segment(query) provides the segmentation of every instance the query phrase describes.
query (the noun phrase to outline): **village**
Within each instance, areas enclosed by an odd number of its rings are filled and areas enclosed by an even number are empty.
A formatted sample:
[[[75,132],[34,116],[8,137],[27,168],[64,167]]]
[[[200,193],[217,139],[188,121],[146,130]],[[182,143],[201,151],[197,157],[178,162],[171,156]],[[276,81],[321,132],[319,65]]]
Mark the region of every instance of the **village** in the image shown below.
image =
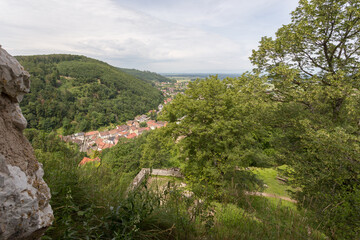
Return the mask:
[[[146,115],[139,115],[133,120],[127,121],[125,125],[119,125],[114,129],[109,130],[100,132],[99,131],[83,132],[77,133],[70,135],[66,136],[62,136],[61,139],[66,142],[72,142],[78,144],[81,152],[86,152],[89,154],[94,151],[101,151],[105,149],[110,148],[114,146],[118,143],[120,138],[125,138],[129,139],[134,138],[142,134],[146,131],[152,130],[166,126],[167,122],[158,121],[152,120]]]
[[[63,141],[68,142],[76,143],[79,147],[81,152],[86,152],[89,156],[95,151],[99,152],[105,149],[110,148],[116,145],[122,137],[123,138],[132,139],[142,134],[147,131],[152,130],[166,126],[167,122],[152,120],[149,116],[160,113],[165,105],[171,102],[176,95],[183,92],[186,89],[188,82],[179,82],[175,83],[169,82],[156,83],[158,89],[162,92],[165,98],[163,104],[158,105],[158,110],[150,110],[148,115],[141,115],[136,117],[132,120],[127,121],[126,124],[116,126],[116,128],[104,131],[95,131],[75,133],[71,135],[65,136],[60,136]]]

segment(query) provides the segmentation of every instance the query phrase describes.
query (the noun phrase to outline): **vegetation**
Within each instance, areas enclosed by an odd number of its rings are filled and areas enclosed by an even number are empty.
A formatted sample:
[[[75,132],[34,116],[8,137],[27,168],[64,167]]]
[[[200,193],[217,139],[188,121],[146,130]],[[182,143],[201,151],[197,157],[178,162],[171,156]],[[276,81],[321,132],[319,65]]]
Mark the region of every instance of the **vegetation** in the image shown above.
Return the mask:
[[[148,82],[141,80],[105,63],[92,59],[81,56],[69,55],[43,55],[41,56],[23,56],[17,57],[18,60],[31,75],[31,93],[27,94],[21,104],[22,110],[24,115],[28,121],[29,127],[49,131],[60,128],[64,135],[76,132],[86,131],[115,123],[125,122],[127,120],[132,119],[137,115],[142,114],[150,109],[155,109],[162,100],[162,94]]]
[[[142,71],[134,69],[119,68],[120,70],[133,76],[145,81],[156,82],[173,82],[175,81],[171,79],[156,73],[148,71]]]
[[[167,127],[155,130],[136,139],[119,141],[118,145],[101,153],[102,164],[76,167],[82,156],[72,145],[60,142],[56,135],[29,129],[26,133],[35,148],[36,156],[45,165],[45,180],[49,183],[53,196],[52,203],[56,219],[54,226],[47,233],[47,238],[54,239],[295,239],[360,239],[360,145],[359,128],[360,110],[359,73],[360,2],[347,0],[301,0],[298,7],[292,14],[292,22],[278,29],[275,39],[263,37],[258,49],[253,51],[251,61],[256,67],[253,73],[246,73],[239,77],[221,80],[215,76],[189,83],[187,90],[165,106],[159,118],[168,121]],[[162,168],[180,167],[185,176],[186,189],[180,187],[170,178],[164,191],[154,191],[145,184],[134,191],[126,192],[127,187],[131,180],[142,167]],[[92,61],[80,57],[67,61],[62,60],[55,64],[61,83],[56,81],[52,89],[63,91],[69,88],[71,94],[88,84],[86,78],[82,78],[78,69]],[[295,209],[293,202],[284,204],[282,200],[255,195],[258,191],[291,197],[297,201]],[[92,64],[86,73],[94,77],[96,84],[105,82],[107,74],[96,76],[101,69]],[[278,183],[275,177],[279,174],[288,180],[289,185]],[[36,102],[42,90],[39,86]],[[114,94],[115,99],[123,96]],[[25,104],[32,105],[27,99]]]
[[[211,196],[226,194],[223,190],[236,178],[236,183],[249,190],[255,181],[244,181],[251,178],[251,171],[238,170],[246,167],[255,166],[270,165],[276,153],[269,142],[272,134],[264,127],[267,119],[264,115],[275,107],[271,102],[264,101],[269,98],[265,91],[267,87],[258,79],[249,80],[249,76],[245,75],[241,78],[220,80],[216,77],[212,77],[204,81],[198,80],[190,84],[184,94],[177,97],[164,111],[163,118],[169,122],[167,130],[157,132],[159,140],[154,139],[148,144],[149,152],[154,151],[155,157],[150,153],[146,156],[160,160],[162,156],[155,156],[163,153],[155,144],[163,139],[173,143],[177,151],[172,150],[173,155],[179,162],[181,167],[194,188]]]
[[[205,238],[216,239],[244,238],[249,239],[291,239],[295,236],[300,238],[325,239],[320,233],[314,230],[308,231],[308,222],[302,213],[288,207],[280,202],[271,201],[255,196],[244,196],[231,203],[201,201],[196,196],[184,197],[182,189],[177,187],[176,180],[163,178],[159,183],[167,186],[161,191],[156,191],[149,188],[145,185],[132,192],[126,192],[127,187],[139,169],[138,158],[144,142],[150,135],[145,135],[137,139],[125,140],[115,147],[102,153],[102,163],[98,165],[90,163],[82,167],[77,166],[83,156],[78,151],[77,146],[62,142],[54,133],[48,133],[28,128],[25,132],[35,149],[36,156],[43,165],[45,172],[44,178],[50,187],[52,195],[51,204],[54,211],[55,219],[52,227],[48,229],[43,239],[201,239]]]
[[[287,173],[292,179],[292,183],[300,189],[293,195],[307,207],[312,210],[317,221],[332,238],[343,238],[352,239],[359,238],[360,226],[359,216],[356,216],[360,206],[360,197],[359,120],[359,110],[358,105],[360,101],[359,86],[360,10],[360,1],[313,0],[312,2],[300,1],[299,6],[292,14],[292,22],[284,26],[277,31],[275,39],[265,37],[261,40],[259,49],[253,52],[251,60],[257,67],[256,71],[267,75],[274,86],[273,100],[280,102],[276,117],[282,121],[273,122],[273,126],[281,130],[283,134],[279,135],[276,140],[287,164],[291,165],[292,170]]]
[[[277,171],[277,168],[252,168],[253,173],[267,185],[264,191],[266,193],[277,194],[275,195],[289,197],[289,191],[294,190],[288,185],[284,183],[286,182],[282,182],[277,178],[280,174],[278,169]],[[285,166],[280,166],[283,167],[287,167]],[[281,167],[280,170],[281,172]]]

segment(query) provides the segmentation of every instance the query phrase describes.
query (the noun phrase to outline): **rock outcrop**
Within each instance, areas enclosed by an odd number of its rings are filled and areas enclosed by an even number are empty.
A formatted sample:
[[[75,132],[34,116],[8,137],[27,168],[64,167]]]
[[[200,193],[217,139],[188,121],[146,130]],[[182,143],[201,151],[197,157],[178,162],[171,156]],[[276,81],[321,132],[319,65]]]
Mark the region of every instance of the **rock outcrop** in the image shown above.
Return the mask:
[[[5,239],[38,239],[49,225],[51,225],[53,218],[53,213],[49,203],[50,197],[50,191],[43,179],[43,174],[42,166],[35,158],[32,147],[26,138],[22,135],[22,130],[26,128],[27,122],[21,112],[19,105],[24,95],[30,91],[30,84],[29,75],[18,62],[15,58],[10,55],[0,46],[0,240]]]

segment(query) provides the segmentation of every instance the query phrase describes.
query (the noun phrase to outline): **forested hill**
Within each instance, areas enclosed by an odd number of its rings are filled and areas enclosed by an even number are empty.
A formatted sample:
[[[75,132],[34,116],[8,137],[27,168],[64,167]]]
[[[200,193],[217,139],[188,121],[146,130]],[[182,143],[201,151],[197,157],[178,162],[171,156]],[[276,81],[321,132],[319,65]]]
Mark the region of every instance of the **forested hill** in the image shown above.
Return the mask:
[[[125,121],[156,107],[163,99],[162,94],[147,81],[139,79],[103,62],[82,56],[58,54],[52,55],[20,56],[15,57],[31,75],[31,93],[26,95],[21,104],[22,111],[28,122],[28,127],[49,131],[54,129],[62,128],[64,134],[95,129],[113,123]]]
[[[138,78],[146,81],[157,82],[172,82],[175,81],[171,79],[156,73],[148,71],[142,71],[134,69],[120,68],[119,68],[120,70],[125,72]]]

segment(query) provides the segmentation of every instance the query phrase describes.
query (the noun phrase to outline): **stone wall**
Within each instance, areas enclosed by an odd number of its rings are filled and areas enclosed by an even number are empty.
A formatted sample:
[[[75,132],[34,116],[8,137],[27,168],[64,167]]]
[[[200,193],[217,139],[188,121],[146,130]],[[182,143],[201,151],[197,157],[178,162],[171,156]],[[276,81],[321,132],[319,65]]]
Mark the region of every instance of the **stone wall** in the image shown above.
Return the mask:
[[[38,239],[49,225],[51,225],[53,218],[53,212],[49,204],[50,198],[50,191],[43,179],[43,170],[41,165],[36,159],[31,146],[27,139],[23,136],[22,131],[26,128],[27,122],[22,113],[19,105],[24,95],[30,91],[30,84],[29,75],[18,62],[17,60],[10,55],[0,46],[0,239]]]
[[[134,179],[132,183],[130,185],[128,191],[136,189],[145,179],[147,175],[154,176],[170,176],[175,177],[182,178],[183,176],[178,168],[164,169],[157,169],[143,168],[137,175]]]

